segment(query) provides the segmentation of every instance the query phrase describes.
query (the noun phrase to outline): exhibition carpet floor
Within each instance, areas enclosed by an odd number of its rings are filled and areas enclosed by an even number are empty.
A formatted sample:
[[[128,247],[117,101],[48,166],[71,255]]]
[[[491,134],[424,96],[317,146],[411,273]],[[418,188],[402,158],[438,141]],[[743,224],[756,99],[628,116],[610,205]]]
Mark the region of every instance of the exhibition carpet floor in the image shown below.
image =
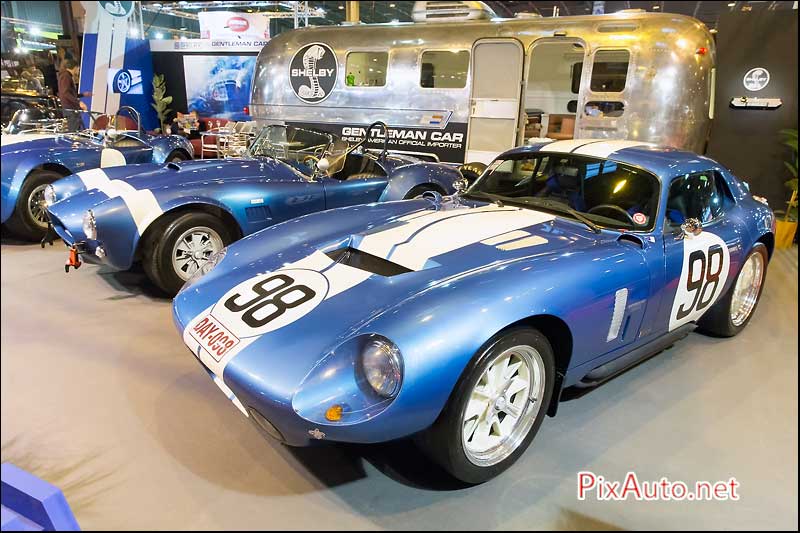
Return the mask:
[[[265,440],[212,383],[184,347],[172,323],[169,300],[160,297],[140,273],[114,273],[89,265],[67,275],[62,271],[66,254],[63,245],[45,248],[3,240],[1,255],[2,349],[2,458],[62,487],[83,529],[252,529],[378,529],[568,529],[753,529],[798,527],[798,249],[778,253],[771,265],[763,300],[749,327],[737,339],[725,340],[693,334],[678,345],[582,397],[562,403],[557,418],[546,420],[532,447],[512,469],[484,486],[464,487],[454,483],[406,442],[370,447],[353,446],[292,450]],[[633,470],[640,480],[708,481],[738,479],[741,499],[735,502],[604,502],[576,499],[576,473],[584,469],[617,481]]]

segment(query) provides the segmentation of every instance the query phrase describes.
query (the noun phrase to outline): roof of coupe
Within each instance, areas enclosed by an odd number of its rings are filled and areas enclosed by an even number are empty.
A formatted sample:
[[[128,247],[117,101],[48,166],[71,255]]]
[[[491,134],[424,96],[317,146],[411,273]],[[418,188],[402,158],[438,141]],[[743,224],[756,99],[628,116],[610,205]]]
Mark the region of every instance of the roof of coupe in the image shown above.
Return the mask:
[[[497,157],[502,158],[522,154],[532,154],[540,152],[572,154],[611,160],[646,169],[652,172],[659,178],[665,178],[672,177],[681,172],[696,170],[700,171],[719,166],[716,162],[708,158],[688,151],[677,149],[672,147],[639,141],[595,139],[536,142],[532,144],[514,148],[505,152]],[[683,169],[676,173],[677,166]]]

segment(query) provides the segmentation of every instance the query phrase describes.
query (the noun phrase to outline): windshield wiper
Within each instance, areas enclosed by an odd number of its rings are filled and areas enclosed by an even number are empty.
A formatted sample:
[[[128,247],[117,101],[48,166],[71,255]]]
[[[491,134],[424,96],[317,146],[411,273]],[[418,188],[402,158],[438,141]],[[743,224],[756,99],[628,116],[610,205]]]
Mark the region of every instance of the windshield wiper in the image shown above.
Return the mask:
[[[529,197],[524,200],[520,199],[517,203],[520,205],[530,205],[541,208],[568,214],[584,224],[597,234],[601,233],[601,228],[590,220],[583,214],[564,203],[554,200],[543,198]]]
[[[471,197],[476,199],[483,200],[488,200],[492,202],[499,207],[504,207],[504,201],[497,195],[480,191],[475,191],[473,192],[468,192],[461,195],[462,197],[467,198]]]

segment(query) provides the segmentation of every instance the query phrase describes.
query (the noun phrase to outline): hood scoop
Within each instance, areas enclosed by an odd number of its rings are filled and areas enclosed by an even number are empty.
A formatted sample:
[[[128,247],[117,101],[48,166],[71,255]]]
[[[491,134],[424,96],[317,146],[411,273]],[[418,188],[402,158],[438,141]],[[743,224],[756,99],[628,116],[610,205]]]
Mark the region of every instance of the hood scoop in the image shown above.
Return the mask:
[[[390,277],[406,273],[412,272],[412,270],[403,266],[355,248],[348,246],[325,253],[329,258],[335,262],[364,271],[386,277]]]

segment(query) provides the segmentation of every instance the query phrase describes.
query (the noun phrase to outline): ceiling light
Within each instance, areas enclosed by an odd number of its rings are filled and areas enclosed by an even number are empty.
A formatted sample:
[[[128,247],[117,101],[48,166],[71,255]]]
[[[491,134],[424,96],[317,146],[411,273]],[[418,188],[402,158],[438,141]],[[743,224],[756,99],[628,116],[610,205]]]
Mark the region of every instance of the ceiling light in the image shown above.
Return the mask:
[[[653,10],[658,10],[660,9],[660,5],[654,5],[653,8]]]
[[[343,5],[339,5],[338,8],[338,9],[343,10],[344,8],[344,6]]]
[[[396,6],[396,4],[392,3],[390,3],[389,6],[391,8],[395,8]]]
[[[158,39],[162,39],[164,38],[164,34],[160,32],[158,32],[155,34],[155,38]]]
[[[734,2],[730,2],[726,5],[729,7],[735,7],[736,3]]]

